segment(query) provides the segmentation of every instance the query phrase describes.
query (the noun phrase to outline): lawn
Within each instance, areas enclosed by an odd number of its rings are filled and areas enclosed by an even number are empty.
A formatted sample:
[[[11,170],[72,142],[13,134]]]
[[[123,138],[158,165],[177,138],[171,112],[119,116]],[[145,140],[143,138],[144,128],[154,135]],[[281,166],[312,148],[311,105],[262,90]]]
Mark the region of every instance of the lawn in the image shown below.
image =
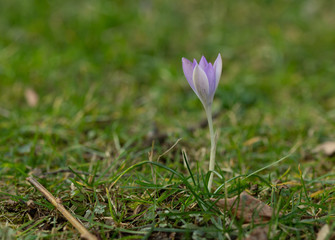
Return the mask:
[[[166,0],[114,1],[100,0],[66,1],[2,0],[0,7],[0,239],[80,239],[80,234],[56,208],[32,185],[25,179],[34,178],[59,199],[68,211],[79,220],[88,231],[102,239],[315,239],[333,239],[335,231],[335,148],[335,72],[334,61],[335,27],[335,2],[314,0],[280,1],[265,0],[183,1]],[[202,54],[213,63],[219,52],[222,56],[223,66],[221,79],[213,101],[214,127],[218,134],[214,183],[211,192],[207,190],[210,137],[203,106],[188,84],[182,69],[182,57],[200,60]],[[244,206],[242,213],[235,210],[244,195],[270,209],[268,218],[259,222],[254,211],[249,222],[246,218],[251,206]],[[237,199],[230,207],[220,206],[220,200]]]

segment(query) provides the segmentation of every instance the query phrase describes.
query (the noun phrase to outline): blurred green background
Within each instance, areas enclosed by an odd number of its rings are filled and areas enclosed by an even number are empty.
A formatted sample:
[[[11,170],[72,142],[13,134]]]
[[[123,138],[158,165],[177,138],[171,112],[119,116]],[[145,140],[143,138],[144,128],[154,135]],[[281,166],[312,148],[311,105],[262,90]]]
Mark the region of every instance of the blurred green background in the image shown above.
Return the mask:
[[[205,117],[201,104],[183,76],[180,58],[199,59],[203,54],[212,62],[220,52],[223,58],[223,74],[215,97],[214,112],[221,113],[213,124],[221,131],[218,146],[218,163],[224,162],[221,155],[225,152],[225,159],[238,159],[241,167],[253,168],[265,165],[259,159],[272,162],[285,154],[299,141],[303,149],[297,160],[321,141],[334,138],[335,100],[334,65],[335,27],[334,1],[307,0],[287,1],[258,0],[254,1],[231,0],[219,1],[175,1],[169,0],[115,1],[62,1],[5,0],[0,3],[0,112],[1,157],[9,164],[14,162],[23,164],[22,168],[40,166],[48,159],[47,168],[75,164],[82,154],[69,157],[68,153],[79,145],[102,152],[109,151],[113,153],[134,143],[141,149],[148,149],[152,145],[144,140],[157,131],[168,135],[168,142],[172,143],[179,137],[184,137],[183,144],[197,161],[201,158],[198,152],[209,146],[207,129],[200,129],[190,134],[186,127],[195,126]],[[39,100],[35,107],[29,106],[26,97],[27,89],[33,89]],[[257,165],[243,164],[248,160],[255,160]],[[246,142],[254,137],[257,145]],[[139,158],[146,158],[146,151]]]

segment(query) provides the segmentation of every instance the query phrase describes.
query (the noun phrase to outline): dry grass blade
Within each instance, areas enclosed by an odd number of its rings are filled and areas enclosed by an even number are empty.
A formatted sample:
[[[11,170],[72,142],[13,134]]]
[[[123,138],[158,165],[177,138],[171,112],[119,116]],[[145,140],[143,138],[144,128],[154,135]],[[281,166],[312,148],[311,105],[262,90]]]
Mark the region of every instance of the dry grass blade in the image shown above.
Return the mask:
[[[46,197],[48,201],[52,203],[63,216],[80,232],[81,236],[82,239],[93,240],[97,240],[97,237],[90,233],[77,219],[72,216],[70,212],[68,212],[65,208],[60,202],[60,200],[55,198],[48,190],[35,179],[32,177],[28,177],[26,180],[30,183]]]

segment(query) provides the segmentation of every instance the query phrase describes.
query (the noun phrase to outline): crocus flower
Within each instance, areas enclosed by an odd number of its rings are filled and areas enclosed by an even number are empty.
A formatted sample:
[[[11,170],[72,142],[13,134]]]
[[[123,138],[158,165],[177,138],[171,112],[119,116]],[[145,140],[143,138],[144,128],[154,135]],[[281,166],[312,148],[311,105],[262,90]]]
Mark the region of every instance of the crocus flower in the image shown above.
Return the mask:
[[[207,62],[206,58],[203,55],[199,63],[194,59],[193,63],[186,58],[182,58],[183,70],[186,78],[189,84],[198,97],[201,101],[205,109],[209,127],[211,140],[211,145],[209,166],[210,178],[209,176],[208,187],[209,191],[211,191],[212,184],[213,180],[213,173],[215,165],[216,142],[213,128],[211,108],[215,92],[218,86],[219,81],[221,76],[222,68],[222,61],[221,56],[219,53],[217,58],[213,65]]]
[[[222,68],[222,61],[220,53],[213,65],[207,62],[206,58],[203,55],[198,65],[198,63],[194,58],[193,63],[186,58],[182,58],[183,70],[186,78],[189,84],[198,97],[201,101],[205,108],[206,109],[211,106],[215,92],[217,88],[221,76]]]

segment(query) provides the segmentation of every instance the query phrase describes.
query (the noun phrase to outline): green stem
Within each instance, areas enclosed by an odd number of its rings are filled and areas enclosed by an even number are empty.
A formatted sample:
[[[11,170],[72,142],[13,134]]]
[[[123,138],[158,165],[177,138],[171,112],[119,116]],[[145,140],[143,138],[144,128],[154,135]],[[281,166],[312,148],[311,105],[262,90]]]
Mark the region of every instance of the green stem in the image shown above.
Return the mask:
[[[213,179],[213,173],[215,165],[216,146],[215,140],[215,136],[213,128],[212,114],[211,110],[211,106],[210,106],[206,108],[205,109],[206,113],[210,132],[211,144],[210,158],[209,167],[209,171],[211,171],[210,176],[208,183],[208,189],[210,193],[211,191],[211,190]]]

